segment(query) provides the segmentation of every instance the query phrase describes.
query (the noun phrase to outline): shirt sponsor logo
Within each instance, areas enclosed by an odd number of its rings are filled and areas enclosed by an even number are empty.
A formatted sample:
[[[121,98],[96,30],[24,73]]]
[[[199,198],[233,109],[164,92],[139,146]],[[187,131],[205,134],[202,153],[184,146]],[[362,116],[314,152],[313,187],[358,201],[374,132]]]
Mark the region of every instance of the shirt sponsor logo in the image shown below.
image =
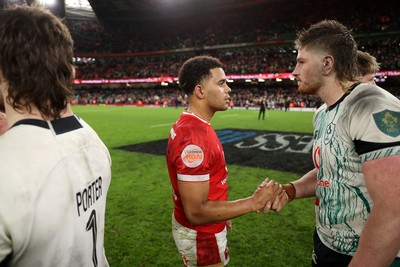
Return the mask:
[[[203,161],[204,157],[204,153],[202,149],[198,146],[193,144],[186,146],[183,150],[181,156],[183,162],[187,167],[192,168],[198,167]]]
[[[400,135],[400,112],[396,112],[389,110],[386,109],[378,113],[373,114],[373,117],[376,125],[381,132],[392,137],[396,137]]]
[[[319,186],[325,187],[328,188],[330,187],[330,182],[327,180],[317,180],[316,185]]]
[[[318,169],[320,169],[320,155],[321,151],[319,146],[314,150],[313,154],[313,158],[314,166]]]

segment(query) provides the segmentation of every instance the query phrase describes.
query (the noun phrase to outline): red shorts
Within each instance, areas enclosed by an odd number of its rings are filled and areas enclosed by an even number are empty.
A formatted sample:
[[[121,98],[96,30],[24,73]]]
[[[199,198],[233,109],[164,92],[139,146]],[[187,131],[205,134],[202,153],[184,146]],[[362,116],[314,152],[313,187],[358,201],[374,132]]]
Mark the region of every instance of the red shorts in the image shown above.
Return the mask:
[[[183,226],[177,222],[172,215],[172,220],[173,236],[178,250],[184,261],[184,264],[189,267],[206,266],[218,267],[227,265],[229,261],[229,256],[227,244],[227,228],[217,234],[200,232]]]

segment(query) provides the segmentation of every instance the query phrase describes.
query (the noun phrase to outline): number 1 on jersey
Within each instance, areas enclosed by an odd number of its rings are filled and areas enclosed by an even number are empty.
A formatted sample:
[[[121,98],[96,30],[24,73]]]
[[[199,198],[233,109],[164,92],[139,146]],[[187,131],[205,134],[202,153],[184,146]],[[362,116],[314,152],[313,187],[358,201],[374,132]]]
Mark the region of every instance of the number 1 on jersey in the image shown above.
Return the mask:
[[[90,215],[89,219],[86,225],[86,231],[88,231],[92,230],[93,244],[93,249],[92,258],[94,265],[94,267],[97,267],[98,265],[96,248],[97,238],[97,229],[96,216],[96,212],[97,211],[93,210]]]

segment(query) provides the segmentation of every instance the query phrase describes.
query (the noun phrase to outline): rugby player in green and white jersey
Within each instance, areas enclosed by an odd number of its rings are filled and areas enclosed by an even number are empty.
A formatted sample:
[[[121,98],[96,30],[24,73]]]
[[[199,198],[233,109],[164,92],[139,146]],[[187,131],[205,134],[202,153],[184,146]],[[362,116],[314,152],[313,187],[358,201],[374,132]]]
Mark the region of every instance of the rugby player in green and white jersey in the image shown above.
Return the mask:
[[[326,103],[317,110],[314,119],[314,136],[313,159],[315,168],[297,180],[283,186],[290,200],[316,196],[315,210],[316,214],[316,230],[314,236],[314,250],[312,260],[312,266],[374,266],[400,266],[400,195],[400,100],[375,84],[359,83],[356,59],[357,47],[349,29],[335,20],[325,20],[313,25],[308,29],[299,32],[295,43],[298,50],[297,61],[293,74],[298,82],[298,90],[303,94],[310,94],[318,96]]]
[[[107,148],[92,128],[81,119],[73,114],[69,101],[72,96],[71,85],[74,74],[73,57],[73,42],[66,26],[55,16],[40,7],[23,5],[3,10],[0,16],[0,95],[4,102],[7,124],[4,128],[11,127],[0,136],[0,266],[24,267],[29,266],[54,267],[104,267],[108,266],[104,251],[105,204],[108,190],[111,180],[111,159]]]
[[[380,63],[378,63],[376,58],[367,52],[359,50],[357,52],[357,67],[358,71],[359,81],[363,83],[370,83],[375,84],[375,74],[379,71],[380,67]]]

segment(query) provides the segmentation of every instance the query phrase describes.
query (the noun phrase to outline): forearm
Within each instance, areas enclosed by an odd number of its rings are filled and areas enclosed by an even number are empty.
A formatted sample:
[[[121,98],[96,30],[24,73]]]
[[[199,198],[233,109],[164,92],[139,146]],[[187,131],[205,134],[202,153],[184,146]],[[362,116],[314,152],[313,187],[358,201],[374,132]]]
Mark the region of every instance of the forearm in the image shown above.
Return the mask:
[[[249,197],[231,201],[214,201],[206,199],[207,200],[198,201],[195,197],[190,200],[190,198],[183,201],[186,215],[189,221],[193,224],[202,224],[213,223],[232,219],[245,214],[262,210],[268,202],[272,203],[278,194],[283,194],[283,190],[280,188],[279,184],[272,180],[266,179],[262,184],[258,186],[253,195]]]
[[[191,210],[186,212],[191,223],[196,225],[201,224],[205,224],[214,223],[218,222],[232,219],[248,213],[257,211],[257,207],[252,200],[250,196],[246,198],[233,201],[214,201],[208,200],[201,204],[201,206],[196,209]]]
[[[315,188],[317,177],[317,169],[315,168],[304,175],[299,179],[295,181],[292,182],[293,186],[295,187],[296,193],[295,197],[296,199],[301,198],[303,198],[315,196]]]
[[[372,266],[370,267],[390,266],[400,249],[400,220],[399,213],[390,207],[380,207],[374,206],[374,207],[367,220],[362,232],[357,250],[349,266],[353,267],[358,266]]]

